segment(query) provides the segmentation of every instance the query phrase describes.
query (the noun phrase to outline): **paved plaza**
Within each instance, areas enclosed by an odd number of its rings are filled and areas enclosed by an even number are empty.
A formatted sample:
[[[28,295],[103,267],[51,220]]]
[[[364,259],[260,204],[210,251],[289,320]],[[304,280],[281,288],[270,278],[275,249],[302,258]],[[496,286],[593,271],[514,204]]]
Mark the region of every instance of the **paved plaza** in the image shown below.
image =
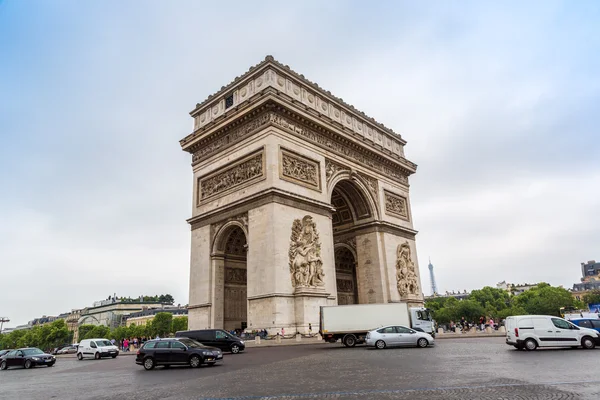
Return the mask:
[[[518,351],[504,344],[504,338],[463,338],[437,341],[436,346],[427,349],[407,348],[376,350],[360,347],[348,349],[339,345],[321,344],[259,348],[251,348],[239,355],[226,355],[222,365],[195,369],[185,367],[157,368],[149,372],[136,365],[132,355],[122,355],[115,359],[77,361],[74,357],[60,358],[54,368],[39,367],[30,370],[14,369],[0,372],[0,398],[5,399],[195,399],[419,399],[600,399],[600,380],[598,373],[600,350],[538,350],[534,352]]]

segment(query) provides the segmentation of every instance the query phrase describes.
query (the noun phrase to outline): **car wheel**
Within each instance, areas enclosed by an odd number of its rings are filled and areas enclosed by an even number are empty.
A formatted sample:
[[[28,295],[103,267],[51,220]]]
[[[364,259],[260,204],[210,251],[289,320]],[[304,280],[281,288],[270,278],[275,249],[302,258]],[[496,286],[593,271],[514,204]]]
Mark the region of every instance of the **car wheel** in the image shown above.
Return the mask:
[[[201,361],[199,356],[196,355],[192,355],[189,360],[189,363],[192,368],[197,368],[201,365]]]
[[[0,370],[5,370],[7,369],[7,365],[6,361],[2,361],[0,364]]]
[[[421,348],[426,348],[428,345],[429,344],[426,338],[420,338],[417,342],[417,346]]]
[[[239,345],[235,344],[234,344],[230,346],[231,353],[236,354],[238,354],[240,352],[240,348]]]
[[[111,356],[113,359],[117,357],[117,355],[113,355]]]
[[[529,338],[531,339],[527,339],[524,344],[525,348],[527,351],[531,351],[536,350],[538,346],[537,342],[533,339]]]
[[[384,349],[386,347],[386,343],[382,340],[378,340],[375,344],[375,347],[378,349]]]
[[[148,356],[145,360],[144,358],[144,368],[147,370],[151,370],[155,367],[155,363],[153,358],[149,357]]]
[[[517,350],[521,350],[523,349],[523,345],[513,345]]]
[[[354,335],[350,334],[344,337],[343,342],[346,347],[354,347],[356,344],[356,338]]]
[[[584,349],[593,349],[595,348],[595,344],[594,340],[590,337],[589,336],[585,336],[582,340],[581,344]]]
[[[31,368],[32,364],[31,360],[26,360],[24,364],[24,368],[27,369]]]
[[[210,362],[206,364],[211,367],[215,365],[217,363],[213,362]]]
[[[48,367],[53,367],[54,365],[54,361],[53,363],[47,364]]]
[[[98,360],[102,357],[101,356],[99,352],[96,352],[94,356],[95,359]]]
[[[82,353],[77,353],[77,356],[78,360],[82,360],[83,358],[83,357]]]

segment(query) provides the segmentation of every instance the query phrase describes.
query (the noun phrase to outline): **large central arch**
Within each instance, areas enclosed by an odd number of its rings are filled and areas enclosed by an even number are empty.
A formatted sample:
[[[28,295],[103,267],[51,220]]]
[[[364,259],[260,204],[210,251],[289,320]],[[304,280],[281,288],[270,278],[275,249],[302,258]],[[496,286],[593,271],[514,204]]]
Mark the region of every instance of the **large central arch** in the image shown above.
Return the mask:
[[[331,181],[331,203],[334,208],[332,215],[332,230],[334,238],[334,252],[337,298],[338,305],[370,303],[366,294],[371,288],[366,278],[370,265],[359,267],[356,245],[357,232],[361,226],[372,222],[378,218],[378,211],[375,200],[368,191],[367,185],[359,176],[348,171],[342,171]],[[362,267],[362,274],[357,270]]]

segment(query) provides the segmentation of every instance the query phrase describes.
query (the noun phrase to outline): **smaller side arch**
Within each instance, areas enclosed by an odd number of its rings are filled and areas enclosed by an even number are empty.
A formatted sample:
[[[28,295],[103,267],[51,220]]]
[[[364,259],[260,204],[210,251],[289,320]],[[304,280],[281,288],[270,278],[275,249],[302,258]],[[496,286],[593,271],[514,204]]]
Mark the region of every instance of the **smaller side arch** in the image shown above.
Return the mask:
[[[227,241],[232,231],[237,228],[240,228],[244,234],[246,238],[246,244],[248,241],[248,233],[247,229],[245,225],[238,221],[229,221],[222,226],[216,233],[214,237],[213,241],[211,245],[212,252],[210,253],[213,255],[224,255]]]

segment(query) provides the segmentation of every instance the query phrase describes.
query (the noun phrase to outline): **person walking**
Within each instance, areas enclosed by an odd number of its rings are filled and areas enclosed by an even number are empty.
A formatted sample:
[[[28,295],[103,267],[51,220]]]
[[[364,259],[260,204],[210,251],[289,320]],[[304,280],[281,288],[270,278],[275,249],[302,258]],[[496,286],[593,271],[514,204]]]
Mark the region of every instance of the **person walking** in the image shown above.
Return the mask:
[[[309,333],[309,335],[312,335],[312,326],[310,322],[308,327]]]
[[[129,341],[126,337],[123,341],[123,351],[125,352],[129,351]]]

